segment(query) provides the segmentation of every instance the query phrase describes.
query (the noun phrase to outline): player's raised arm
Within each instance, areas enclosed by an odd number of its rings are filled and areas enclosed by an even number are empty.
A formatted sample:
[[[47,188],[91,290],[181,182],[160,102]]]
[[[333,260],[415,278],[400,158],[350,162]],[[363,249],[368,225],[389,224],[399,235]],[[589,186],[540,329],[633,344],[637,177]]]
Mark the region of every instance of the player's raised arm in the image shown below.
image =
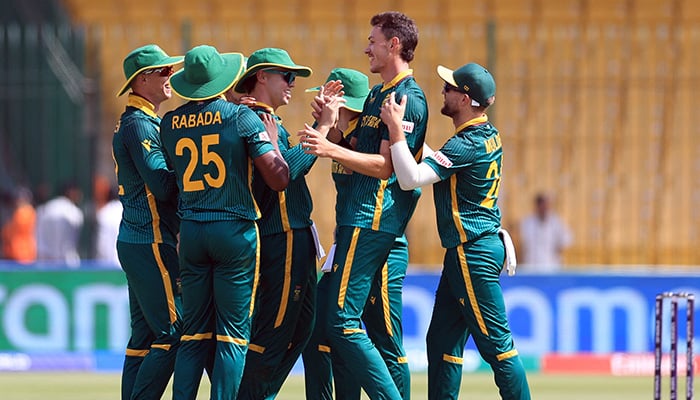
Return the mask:
[[[406,109],[407,95],[402,96],[400,103],[396,103],[395,94],[393,91],[388,100],[382,107],[380,115],[383,121],[387,126],[390,136],[391,148],[390,146],[391,158],[395,173],[401,189],[406,190],[410,190],[421,186],[438,182],[440,178],[431,167],[424,163],[417,164],[408,146],[404,132],[401,123]]]

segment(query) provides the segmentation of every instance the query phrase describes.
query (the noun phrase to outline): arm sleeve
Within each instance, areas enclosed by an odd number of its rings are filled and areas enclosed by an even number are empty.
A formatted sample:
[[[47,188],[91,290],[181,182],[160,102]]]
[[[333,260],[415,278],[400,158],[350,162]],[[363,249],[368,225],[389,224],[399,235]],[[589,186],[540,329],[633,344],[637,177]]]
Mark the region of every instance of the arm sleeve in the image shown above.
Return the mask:
[[[400,141],[391,146],[391,152],[394,169],[397,179],[402,190],[411,190],[421,186],[434,183],[440,181],[440,177],[436,173],[429,165],[423,163],[417,164],[410,150],[406,141]]]
[[[265,126],[255,112],[244,106],[240,106],[237,120],[236,121],[239,134],[247,144],[249,154],[252,160],[268,152],[275,150],[265,129]]]
[[[295,146],[282,151],[282,155],[289,167],[290,179],[291,181],[307,174],[315,162],[317,158],[315,155],[307,154],[304,151],[300,143]]]
[[[149,126],[137,123],[133,123],[129,128],[124,130],[124,140],[130,156],[138,172],[151,192],[158,200],[163,201],[170,200],[177,195],[177,186],[174,172],[168,168],[158,132]]]

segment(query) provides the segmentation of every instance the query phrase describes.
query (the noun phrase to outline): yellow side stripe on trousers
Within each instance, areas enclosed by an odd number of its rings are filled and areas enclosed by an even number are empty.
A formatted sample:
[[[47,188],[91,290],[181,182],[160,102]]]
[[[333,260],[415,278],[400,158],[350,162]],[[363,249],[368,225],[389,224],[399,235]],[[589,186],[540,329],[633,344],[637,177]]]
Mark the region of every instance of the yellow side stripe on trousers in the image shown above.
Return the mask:
[[[256,260],[254,272],[254,277],[252,290],[250,303],[249,316],[250,317],[252,316],[254,311],[256,294],[260,276],[260,236],[257,224],[254,224],[256,232]]]
[[[145,357],[149,352],[149,350],[128,349],[127,349],[126,348],[126,353],[125,351],[126,356],[135,357]]]
[[[167,269],[162,260],[158,243],[151,243],[152,250],[155,260],[160,272],[168,306],[169,315],[170,323],[174,323],[177,319],[177,313],[174,296],[172,288],[172,283]]]
[[[497,355],[496,358],[498,361],[502,361],[516,356],[518,355],[518,353],[516,349],[514,349],[507,352],[503,353]]]
[[[263,354],[265,350],[265,348],[266,347],[251,343],[250,342],[248,349],[251,351],[261,354]]]
[[[350,335],[348,334],[359,333],[365,333],[365,330],[361,329],[344,329],[343,332],[343,334]]]
[[[331,348],[329,346],[323,345],[318,345],[318,349],[320,352],[329,353],[331,352]]]
[[[358,239],[361,228],[355,227],[353,231],[351,242],[347,253],[342,275],[340,289],[339,287],[338,304],[341,310],[343,309],[350,275],[355,253]]]
[[[391,315],[389,298],[388,293],[388,263],[385,263],[382,268],[381,277],[382,278],[381,285],[381,295],[382,299],[383,313],[384,321],[387,333],[391,337],[393,337],[393,330],[391,322]]]
[[[236,338],[228,336],[222,335],[216,335],[216,340],[220,342],[232,343],[235,344],[239,345],[244,346],[248,344],[248,342],[246,339]]]
[[[199,333],[192,335],[182,335],[181,339],[179,340],[183,341],[187,341],[204,340],[212,339],[214,333],[210,332],[206,332],[208,333]]]
[[[459,364],[459,365],[463,364],[463,358],[459,357],[452,356],[447,354],[443,354],[443,361],[445,361],[454,364]]]
[[[470,275],[469,268],[466,260],[466,256],[462,245],[458,245],[457,248],[459,260],[470,304],[482,334],[489,336],[487,329],[478,305]]]
[[[286,237],[287,241],[286,245],[285,262],[282,292],[279,307],[274,326],[275,329],[280,326],[283,322],[288,304],[288,298],[290,290],[291,282],[292,257],[293,243],[293,230],[286,231]]]

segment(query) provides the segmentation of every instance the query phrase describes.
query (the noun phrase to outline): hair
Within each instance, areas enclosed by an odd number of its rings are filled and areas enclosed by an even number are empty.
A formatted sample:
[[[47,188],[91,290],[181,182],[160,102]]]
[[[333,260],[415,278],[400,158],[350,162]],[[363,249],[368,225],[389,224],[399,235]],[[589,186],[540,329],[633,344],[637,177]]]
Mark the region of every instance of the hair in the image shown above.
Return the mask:
[[[257,83],[257,73],[251,75],[241,82],[241,87],[243,91],[244,94],[250,94],[254,89]]]
[[[414,52],[418,42],[418,29],[413,19],[400,12],[390,11],[374,15],[371,19],[370,23],[373,27],[378,26],[387,39],[397,37],[401,44],[401,58],[407,62],[411,62],[414,57]]]

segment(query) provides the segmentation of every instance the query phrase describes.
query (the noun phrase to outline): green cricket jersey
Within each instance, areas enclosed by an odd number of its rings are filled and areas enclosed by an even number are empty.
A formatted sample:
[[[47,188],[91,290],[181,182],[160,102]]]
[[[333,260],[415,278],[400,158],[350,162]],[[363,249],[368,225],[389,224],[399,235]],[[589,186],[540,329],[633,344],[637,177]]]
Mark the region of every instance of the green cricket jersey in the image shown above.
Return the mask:
[[[164,115],[161,125],[161,136],[166,153],[166,159],[174,168],[179,177],[178,184],[180,190],[179,211],[181,219],[204,222],[230,220],[257,220],[261,215],[253,198],[251,189],[254,159],[274,149],[260,119],[247,107],[228,102],[221,97],[202,101],[191,101]]]
[[[341,211],[345,206],[349,197],[351,192],[350,188],[352,172],[346,170],[344,166],[335,160],[331,158],[331,174],[336,190],[336,204],[335,208],[336,214],[336,225],[340,224],[339,217]],[[344,138],[349,142],[353,136],[357,126],[358,119],[355,119],[349,122],[348,127],[344,133]]]
[[[497,204],[502,164],[502,149],[500,136],[496,128],[488,122],[487,115],[468,121],[456,129],[456,133],[445,143],[441,149],[424,160],[437,174],[442,180],[434,184],[433,188],[438,228],[443,248],[453,248],[462,243],[473,240],[487,233],[496,233],[500,227],[500,211]]]
[[[113,136],[112,147],[120,199],[123,206],[123,213],[119,231],[118,240],[127,243],[139,244],[164,243],[176,246],[179,228],[179,220],[177,216],[177,187],[174,173],[166,164],[159,134],[160,117],[155,113],[155,107],[142,97],[133,94],[129,94],[126,110],[121,116]]]
[[[338,225],[351,226],[381,231],[399,236],[403,234],[407,223],[417,203],[420,191],[405,191],[401,190],[394,174],[386,181],[353,172],[351,179],[353,195],[349,197],[337,216]],[[355,150],[364,153],[378,154],[383,140],[389,140],[388,128],[380,119],[381,107],[388,98],[391,92],[395,92],[397,101],[407,94],[407,106],[402,124],[408,145],[415,158],[420,159],[428,121],[428,109],[425,95],[412,76],[412,69],[399,74],[389,83],[373,87],[366,101],[355,132],[357,140]]]
[[[305,177],[316,160],[316,156],[307,154],[303,150],[300,144],[290,147],[289,134],[282,124],[280,118],[274,114],[272,108],[262,103],[258,103],[251,108],[259,115],[266,113],[272,115],[278,123],[278,146],[283,157],[289,166],[290,178],[287,188],[283,191],[277,192],[269,188],[257,172],[253,177],[253,193],[262,213],[262,218],[258,223],[261,236],[290,231],[292,229],[301,229],[309,227],[312,223],[311,219],[312,201]]]

